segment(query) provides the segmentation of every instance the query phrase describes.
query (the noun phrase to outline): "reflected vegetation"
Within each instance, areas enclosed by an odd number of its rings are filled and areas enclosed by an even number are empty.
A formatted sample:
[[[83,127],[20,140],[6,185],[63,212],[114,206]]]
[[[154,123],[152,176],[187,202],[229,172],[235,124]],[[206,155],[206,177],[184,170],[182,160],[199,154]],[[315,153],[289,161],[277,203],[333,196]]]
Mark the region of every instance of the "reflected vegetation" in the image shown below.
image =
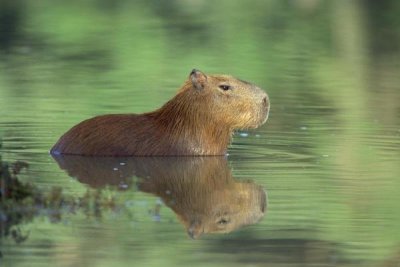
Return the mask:
[[[63,191],[62,187],[54,187],[47,191],[31,183],[21,181],[18,176],[22,170],[29,167],[28,163],[21,161],[17,161],[10,164],[1,160],[1,155],[0,158],[0,238],[11,238],[17,243],[21,243],[27,240],[29,236],[29,231],[25,232],[19,227],[30,222],[37,216],[44,216],[48,217],[50,222],[57,223],[61,222],[64,213],[75,214],[82,211],[87,217],[94,217],[101,218],[103,212],[107,210],[111,210],[115,209],[117,205],[113,198],[104,197],[100,190],[88,190],[80,197],[74,197],[66,195]]]
[[[33,185],[28,184],[24,184],[19,181],[17,176],[23,168],[27,168],[29,165],[25,162],[18,161],[11,164],[2,161],[0,155],[0,233],[0,237],[10,237],[15,240],[16,243],[20,243],[26,240],[29,234],[23,234],[18,227],[13,227],[23,222],[29,221],[32,217],[30,213],[24,208],[22,203],[29,197],[34,197],[34,193],[35,189]]]
[[[142,157],[132,158],[90,157],[67,155],[58,155],[53,156],[61,168],[67,171],[69,175],[94,188],[101,188],[109,185],[125,191],[135,185],[141,191],[153,194],[161,198],[163,202],[174,211],[190,237],[197,238],[206,233],[227,233],[244,226],[256,223],[264,216],[267,206],[267,199],[266,194],[262,187],[250,181],[238,181],[233,178],[225,157]],[[132,177],[136,178],[133,185]]]

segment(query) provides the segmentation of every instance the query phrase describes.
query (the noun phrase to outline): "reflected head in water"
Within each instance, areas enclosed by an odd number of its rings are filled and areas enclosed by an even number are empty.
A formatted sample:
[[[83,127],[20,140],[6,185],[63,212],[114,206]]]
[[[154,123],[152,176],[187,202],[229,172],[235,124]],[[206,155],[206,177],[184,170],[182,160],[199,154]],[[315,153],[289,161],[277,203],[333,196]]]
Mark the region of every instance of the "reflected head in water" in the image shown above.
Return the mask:
[[[134,157],[128,158],[88,157],[67,155],[54,157],[62,169],[66,170],[68,174],[76,178],[81,182],[97,188],[107,185],[123,185],[128,188],[132,185],[133,177],[137,177],[136,184],[139,190],[159,196],[165,204],[175,212],[179,220],[184,226],[190,237],[197,238],[206,233],[227,233],[244,226],[256,223],[264,216],[267,206],[267,196],[262,187],[250,181],[237,181],[233,178],[225,157]]]

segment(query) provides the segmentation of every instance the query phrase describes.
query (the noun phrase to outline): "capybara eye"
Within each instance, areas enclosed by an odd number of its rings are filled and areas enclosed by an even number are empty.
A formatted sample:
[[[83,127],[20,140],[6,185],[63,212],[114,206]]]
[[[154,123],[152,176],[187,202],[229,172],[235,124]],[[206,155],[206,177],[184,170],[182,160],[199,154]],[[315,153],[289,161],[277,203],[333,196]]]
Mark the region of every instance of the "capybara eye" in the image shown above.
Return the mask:
[[[231,86],[227,85],[220,85],[219,88],[225,91],[232,89],[231,88]]]
[[[219,225],[224,225],[230,222],[229,221],[229,220],[223,218],[221,219],[217,222]]]

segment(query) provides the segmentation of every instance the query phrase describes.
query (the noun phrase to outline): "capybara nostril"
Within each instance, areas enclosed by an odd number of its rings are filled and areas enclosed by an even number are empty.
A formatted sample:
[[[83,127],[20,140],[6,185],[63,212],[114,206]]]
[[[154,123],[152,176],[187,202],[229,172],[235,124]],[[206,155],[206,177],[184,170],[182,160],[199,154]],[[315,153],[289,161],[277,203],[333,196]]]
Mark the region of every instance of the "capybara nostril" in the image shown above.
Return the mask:
[[[267,108],[269,105],[269,103],[267,97],[264,97],[263,99],[263,103]]]

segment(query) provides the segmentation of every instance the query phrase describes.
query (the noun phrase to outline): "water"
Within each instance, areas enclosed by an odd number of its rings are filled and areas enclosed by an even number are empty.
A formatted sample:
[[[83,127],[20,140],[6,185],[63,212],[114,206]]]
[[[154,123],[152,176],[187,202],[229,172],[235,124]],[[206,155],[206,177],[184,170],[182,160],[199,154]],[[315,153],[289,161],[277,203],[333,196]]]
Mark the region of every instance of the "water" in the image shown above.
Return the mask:
[[[87,3],[66,3],[6,1],[0,13],[1,25],[9,25],[1,32],[0,69],[0,118],[1,156],[3,163],[26,162],[29,166],[16,175],[32,195],[18,205],[3,198],[2,211],[1,266],[313,266],[400,266],[400,194],[400,122],[399,37],[398,2],[382,0],[379,4],[360,1],[250,1],[242,4],[237,1],[220,1],[211,5],[207,1],[169,2],[92,1]],[[194,67],[208,73],[228,73],[253,82],[266,90],[272,102],[269,122],[256,130],[236,132],[227,157],[184,159],[117,159],[52,158],[47,152],[61,134],[80,121],[95,115],[109,113],[137,113],[153,110],[172,97]],[[190,222],[193,217],[207,225],[202,235],[190,237]],[[5,7],[17,15],[5,24]],[[263,205],[263,191],[268,200]],[[6,214],[13,224],[6,224]]]

